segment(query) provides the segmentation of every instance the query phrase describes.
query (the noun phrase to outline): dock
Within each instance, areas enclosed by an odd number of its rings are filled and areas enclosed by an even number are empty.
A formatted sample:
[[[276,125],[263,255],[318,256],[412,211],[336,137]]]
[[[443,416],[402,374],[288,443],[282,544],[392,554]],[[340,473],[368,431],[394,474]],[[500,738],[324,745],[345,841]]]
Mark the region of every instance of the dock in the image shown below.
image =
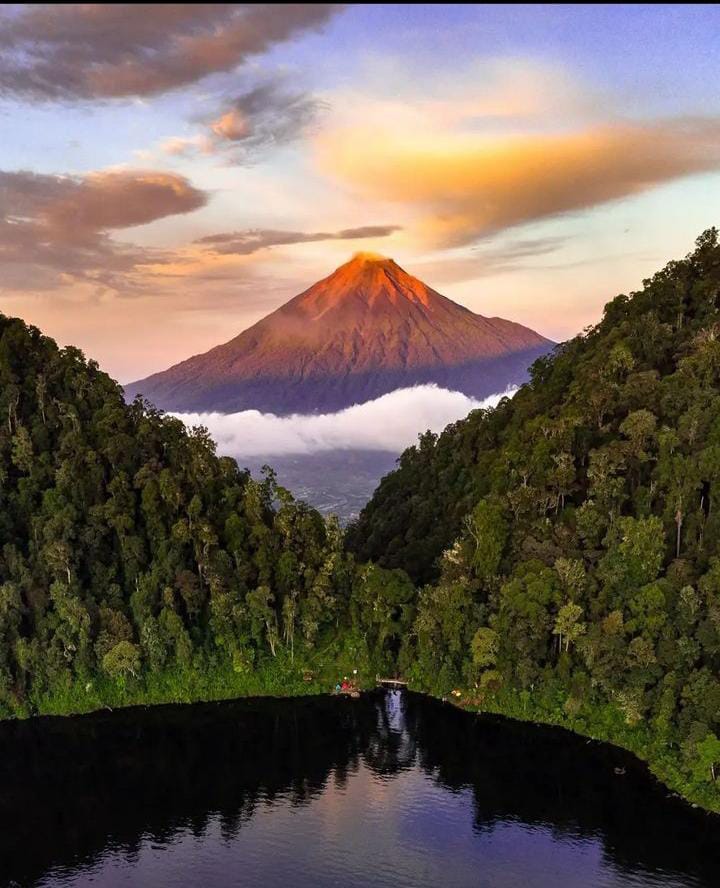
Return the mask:
[[[406,688],[408,683],[406,680],[394,678],[383,678],[377,677],[377,685],[383,687],[388,687],[393,689]]]

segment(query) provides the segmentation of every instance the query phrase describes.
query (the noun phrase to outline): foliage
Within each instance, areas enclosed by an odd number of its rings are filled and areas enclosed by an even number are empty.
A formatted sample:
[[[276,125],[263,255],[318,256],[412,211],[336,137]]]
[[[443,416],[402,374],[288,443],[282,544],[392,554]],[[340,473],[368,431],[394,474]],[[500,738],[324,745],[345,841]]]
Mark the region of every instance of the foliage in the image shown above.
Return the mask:
[[[279,487],[270,468],[258,482],[228,458],[218,458],[205,429],[192,430],[139,400],[125,404],[120,387],[73,348],[60,349],[33,327],[0,316],[0,713],[70,712],[126,703],[219,698],[244,693],[297,693],[329,687],[339,675],[357,669],[366,680],[382,670],[399,668],[413,685],[444,696],[462,687],[466,704],[560,724],[622,744],[646,758],[661,778],[709,807],[720,808],[720,512],[720,251],[716,230],[709,230],[686,259],[671,263],[631,296],[619,296],[607,306],[602,322],[534,364],[529,384],[494,410],[480,411],[409,448],[348,534]]]
[[[417,618],[400,655],[415,685],[446,696],[463,679],[467,700],[589,730],[638,750],[684,790],[720,808],[720,794],[714,785],[720,762],[720,405],[720,246],[716,229],[701,235],[692,254],[667,266],[631,296],[620,295],[607,306],[601,322],[534,364],[529,383],[494,410],[477,410],[436,437],[428,434],[401,456],[397,470],[386,477],[346,539],[350,550],[387,567],[405,569],[419,584]]]
[[[404,609],[415,590],[400,570],[382,577],[381,568],[367,568],[361,578],[351,557],[343,552],[341,529],[279,487],[270,468],[258,482],[231,459],[218,457],[205,428],[187,431],[181,421],[158,412],[139,399],[126,405],[121,388],[75,348],[62,348],[19,320],[0,316],[0,714],[67,709],[74,712],[119,699],[141,702],[166,695],[192,697],[191,687],[206,687],[194,675],[224,676],[225,690],[274,688],[266,662],[293,664],[292,681],[278,664],[277,671],[292,686],[299,670],[315,671],[325,660],[319,642],[335,651],[339,638],[357,639],[352,660],[337,653],[338,664],[347,670],[361,660],[370,671],[375,657],[408,621]],[[208,684],[206,692],[218,696],[219,689]],[[350,612],[353,592],[358,605]]]

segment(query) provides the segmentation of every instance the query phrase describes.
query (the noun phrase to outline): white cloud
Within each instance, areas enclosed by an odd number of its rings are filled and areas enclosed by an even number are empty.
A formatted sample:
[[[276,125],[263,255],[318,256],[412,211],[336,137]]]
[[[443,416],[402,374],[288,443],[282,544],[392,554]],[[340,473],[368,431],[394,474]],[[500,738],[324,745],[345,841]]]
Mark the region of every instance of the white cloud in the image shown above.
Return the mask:
[[[231,414],[211,413],[174,413],[189,426],[204,425],[217,443],[219,454],[242,458],[311,453],[332,450],[353,449],[376,450],[399,452],[416,442],[418,434],[429,429],[438,433],[452,422],[464,417],[473,409],[493,407],[504,397],[514,394],[515,389],[492,395],[482,401],[433,385],[423,385],[394,391],[374,400],[330,414],[280,416],[249,410]]]

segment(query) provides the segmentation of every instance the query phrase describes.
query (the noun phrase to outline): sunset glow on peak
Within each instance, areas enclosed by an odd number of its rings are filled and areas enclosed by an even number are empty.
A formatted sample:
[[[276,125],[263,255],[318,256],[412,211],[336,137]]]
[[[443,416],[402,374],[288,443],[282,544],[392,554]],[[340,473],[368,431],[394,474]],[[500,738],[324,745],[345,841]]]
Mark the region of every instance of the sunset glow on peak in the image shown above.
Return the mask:
[[[77,343],[124,381],[220,343],[227,329],[244,329],[344,261],[354,246],[366,262],[385,262],[389,252],[470,310],[514,319],[560,341],[598,320],[603,303],[690,247],[697,232],[715,223],[720,189],[720,102],[711,87],[720,73],[712,37],[720,24],[718,8],[424,5],[150,6],[142,17],[133,6],[119,6],[7,6],[0,15],[5,40],[0,95],[6,125],[0,169],[0,294],[5,312],[22,316],[63,341]],[[627,52],[634,39],[644,53]]]
[[[353,254],[351,262],[362,263],[385,262],[393,260],[379,253],[368,251],[361,251]]]

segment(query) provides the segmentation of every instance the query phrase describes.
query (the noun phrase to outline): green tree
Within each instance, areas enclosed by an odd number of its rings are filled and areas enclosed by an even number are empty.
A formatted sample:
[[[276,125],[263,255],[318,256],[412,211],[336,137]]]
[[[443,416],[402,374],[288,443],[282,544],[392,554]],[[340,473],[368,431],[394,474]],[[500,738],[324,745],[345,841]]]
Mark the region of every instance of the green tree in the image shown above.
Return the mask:
[[[139,648],[130,641],[125,640],[117,643],[109,652],[104,655],[102,662],[103,670],[113,678],[123,679],[129,675],[136,677],[140,669],[141,657]]]
[[[715,781],[717,777],[717,769],[720,764],[720,741],[714,733],[709,732],[701,742],[697,744],[696,751],[696,756],[693,766],[693,774],[696,780],[701,781]]]
[[[564,642],[564,648],[567,653],[581,636],[585,634],[587,626],[581,619],[583,614],[583,610],[581,606],[572,602],[568,602],[559,609],[555,622],[553,632],[558,638],[558,649],[562,650]]]
[[[476,632],[472,640],[471,646],[473,662],[476,667],[480,669],[486,669],[490,667],[494,667],[497,662],[499,647],[499,639],[497,633],[492,629],[488,627],[480,627]]]

